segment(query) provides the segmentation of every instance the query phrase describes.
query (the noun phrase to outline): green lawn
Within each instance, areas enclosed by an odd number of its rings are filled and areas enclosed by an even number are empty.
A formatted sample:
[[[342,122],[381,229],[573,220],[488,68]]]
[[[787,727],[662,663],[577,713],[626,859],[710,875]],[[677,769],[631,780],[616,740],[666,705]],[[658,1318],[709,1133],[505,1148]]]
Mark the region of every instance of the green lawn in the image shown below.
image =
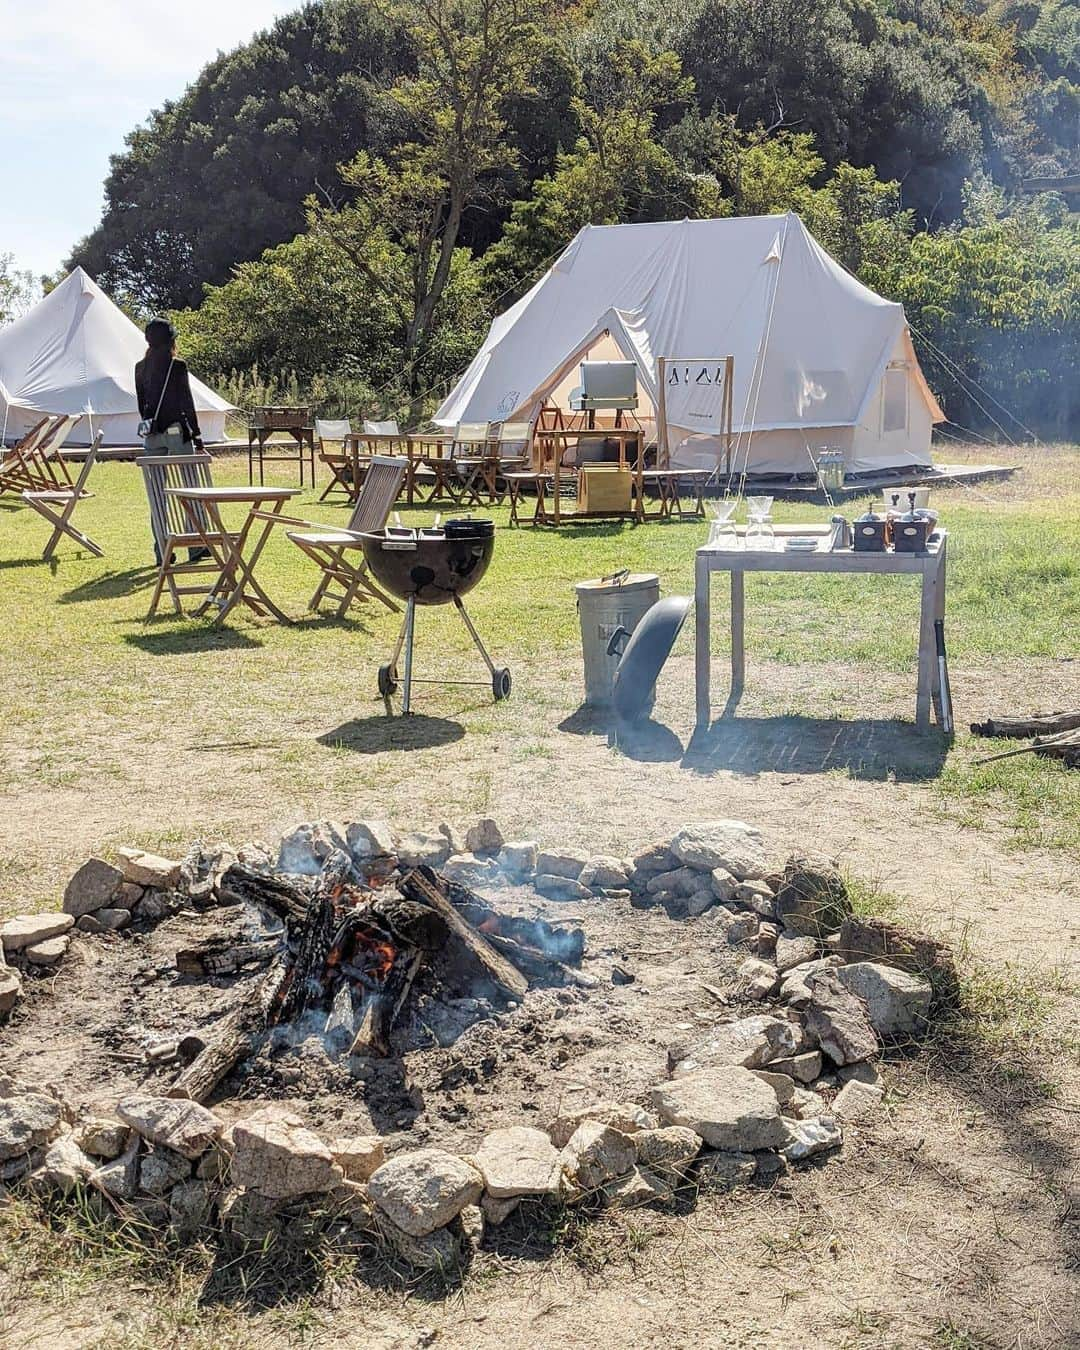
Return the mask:
[[[267,551],[259,574],[276,602],[301,621],[287,627],[237,614],[221,632],[194,618],[144,620],[152,579],[150,538],[140,475],[133,465],[101,464],[91,481],[96,495],[79,509],[78,521],[106,549],[103,560],[80,554],[66,541],[52,567],[39,561],[48,528],[13,498],[0,499],[0,790],[16,813],[29,794],[94,784],[94,791],[116,799],[115,829],[121,832],[132,788],[124,757],[181,753],[183,727],[208,720],[241,757],[247,733],[274,752],[259,770],[279,794],[294,783],[298,800],[333,774],[333,736],[323,736],[315,757],[301,723],[309,709],[347,701],[377,713],[373,677],[393,642],[397,620],[370,605],[347,621],[305,615],[315,570],[279,531]],[[1080,647],[1080,455],[1064,447],[1032,456],[1014,483],[938,494],[950,536],[948,631],[953,670],[1006,671],[997,712],[1032,710],[1053,701],[1044,680],[1052,667],[1059,690]],[[542,759],[556,752],[545,734],[577,702],[579,641],[572,583],[625,567],[659,572],[664,592],[692,590],[693,553],[706,530],[700,523],[588,524],[552,532],[500,529],[493,568],[469,606],[495,657],[515,668],[516,693],[504,716],[479,696],[466,706],[467,731],[497,748],[509,726],[515,757]],[[919,584],[915,578],[752,576],[747,581],[747,642],[755,662],[828,664],[834,689],[858,680],[862,714],[873,718],[874,674],[912,673]],[[972,760],[995,743],[974,745],[963,730],[935,785],[941,807],[976,825],[988,810],[1007,821],[1020,845],[1080,846],[1080,776],[1028,756],[979,769]],[[441,643],[464,651],[464,638],[451,614],[428,612],[420,633],[429,662]],[[342,522],[343,506],[317,506],[310,490],[289,509],[315,520]],[[826,519],[827,508],[780,502],[777,520]],[[383,766],[375,755],[340,768],[370,786]],[[217,482],[246,481],[243,460],[226,456],[215,465]],[[42,829],[63,835],[66,823],[44,799]],[[19,860],[0,847],[0,895],[12,889],[3,882]],[[211,774],[202,789],[209,804],[224,788]],[[430,520],[432,510],[402,511],[407,520]],[[169,764],[164,763],[161,792],[168,798]],[[436,711],[444,694],[424,696]]]

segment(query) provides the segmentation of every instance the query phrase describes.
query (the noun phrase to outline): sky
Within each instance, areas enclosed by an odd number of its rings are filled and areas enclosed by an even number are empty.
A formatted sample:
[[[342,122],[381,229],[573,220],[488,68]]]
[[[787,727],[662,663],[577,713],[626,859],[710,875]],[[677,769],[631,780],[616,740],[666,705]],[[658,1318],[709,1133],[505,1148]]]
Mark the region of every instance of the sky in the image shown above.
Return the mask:
[[[0,30],[3,58],[0,79],[0,162],[5,174],[0,197],[0,254],[13,253],[17,267],[51,275],[100,218],[109,156],[124,149],[124,135],[147,118],[151,110],[178,96],[217,52],[230,50],[299,4],[294,0],[125,0],[0,0]]]

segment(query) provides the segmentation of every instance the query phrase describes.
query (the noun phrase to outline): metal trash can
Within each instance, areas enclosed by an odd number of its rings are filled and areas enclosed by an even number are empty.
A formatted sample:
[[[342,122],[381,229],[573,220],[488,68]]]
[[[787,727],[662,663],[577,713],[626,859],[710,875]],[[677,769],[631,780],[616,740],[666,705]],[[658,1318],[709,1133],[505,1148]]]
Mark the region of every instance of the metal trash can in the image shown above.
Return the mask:
[[[614,575],[577,583],[575,587],[580,618],[586,695],[585,702],[591,706],[605,708],[611,707],[613,684],[622,649],[608,653],[610,640],[620,627],[631,634],[643,616],[659,600],[660,588],[658,574],[631,574],[628,569]]]

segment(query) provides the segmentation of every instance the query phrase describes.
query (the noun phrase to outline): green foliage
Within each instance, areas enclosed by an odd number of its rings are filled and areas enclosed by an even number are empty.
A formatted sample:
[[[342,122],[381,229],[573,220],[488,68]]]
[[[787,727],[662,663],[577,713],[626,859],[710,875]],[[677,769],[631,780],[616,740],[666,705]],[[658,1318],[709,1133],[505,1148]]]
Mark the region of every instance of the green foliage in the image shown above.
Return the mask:
[[[999,219],[991,213],[971,224],[905,238],[892,236],[892,249],[866,263],[862,278],[874,288],[904,304],[926,369],[952,421],[984,427],[991,419],[1001,421],[1010,436],[1019,435],[1017,426],[969,382],[973,380],[1024,422],[1046,434],[1073,432],[1080,421],[1080,220],[1065,217],[1049,198]],[[950,364],[944,364],[920,338],[921,333],[946,353]],[[969,379],[957,380],[951,366],[958,366]]]
[[[0,252],[0,327],[25,313],[38,297],[39,285],[30,270],[20,270],[15,265],[14,254]]]

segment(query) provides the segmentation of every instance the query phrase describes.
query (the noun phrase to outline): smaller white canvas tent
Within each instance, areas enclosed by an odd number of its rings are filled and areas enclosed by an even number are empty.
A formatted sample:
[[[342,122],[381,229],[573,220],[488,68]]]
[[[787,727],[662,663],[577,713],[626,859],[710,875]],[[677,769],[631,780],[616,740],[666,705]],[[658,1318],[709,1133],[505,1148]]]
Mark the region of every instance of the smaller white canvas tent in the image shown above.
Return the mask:
[[[480,351],[434,416],[437,423],[534,419],[545,402],[564,407],[584,356],[635,361],[645,420],[655,419],[660,403],[659,358],[666,358],[664,388],[671,462],[677,467],[711,467],[723,462],[723,407],[715,360],[734,357],[733,468],[738,472],[787,475],[811,472],[820,447],[842,448],[849,474],[928,465],[932,425],[943,416],[919,369],[902,308],[867,289],[827,254],[793,213],[777,216],[675,221],[584,228],[532,290],[494,322]]]
[[[81,268],[77,268],[24,316],[0,330],[0,428],[7,441],[22,435],[45,414],[85,413],[69,439],[69,445],[89,445],[97,431],[103,431],[105,446],[137,446],[138,413],[134,383],[134,366],[147,351],[143,334]],[[204,439],[210,442],[224,440],[226,414],[232,407],[223,399],[192,376],[191,387]]]

